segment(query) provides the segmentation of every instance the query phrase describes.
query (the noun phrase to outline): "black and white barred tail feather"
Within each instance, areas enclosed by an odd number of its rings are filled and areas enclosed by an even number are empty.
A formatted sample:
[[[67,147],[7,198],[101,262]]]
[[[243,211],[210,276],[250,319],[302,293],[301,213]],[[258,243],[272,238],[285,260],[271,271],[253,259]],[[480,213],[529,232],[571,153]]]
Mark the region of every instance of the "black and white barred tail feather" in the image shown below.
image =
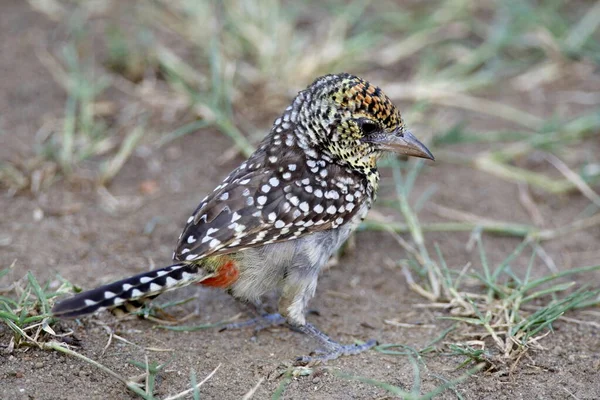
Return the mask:
[[[102,309],[108,309],[123,308],[128,311],[132,308],[139,308],[143,303],[140,299],[147,300],[167,291],[201,280],[208,277],[204,271],[193,264],[178,263],[167,267],[143,273],[81,293],[57,303],[53,308],[53,315],[60,317],[75,317],[96,312]]]

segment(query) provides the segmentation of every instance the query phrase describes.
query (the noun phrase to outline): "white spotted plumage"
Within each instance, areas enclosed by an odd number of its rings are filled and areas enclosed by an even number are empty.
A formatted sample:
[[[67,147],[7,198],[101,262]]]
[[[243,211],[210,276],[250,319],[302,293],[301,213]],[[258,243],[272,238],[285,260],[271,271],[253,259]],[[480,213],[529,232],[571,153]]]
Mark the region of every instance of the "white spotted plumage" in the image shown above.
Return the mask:
[[[304,313],[307,302],[314,294],[319,270],[364,217],[374,201],[379,179],[376,162],[385,149],[377,140],[399,140],[404,133],[404,126],[397,110],[379,89],[354,76],[343,74],[321,77],[297,96],[281,117],[276,119],[270,134],[257,146],[257,150],[225,179],[203,200],[188,219],[173,256],[177,263],[161,269],[147,272],[85,292],[57,304],[54,309],[56,315],[73,317],[103,309],[132,311],[163,292],[192,283],[200,283],[225,289],[235,297],[245,301],[256,301],[270,289],[280,289],[279,311],[291,325],[301,327],[305,324]],[[373,136],[362,128],[364,123],[379,126]],[[421,144],[424,156],[432,157]]]
[[[371,196],[361,197],[356,194],[376,191],[369,180],[359,175],[347,165],[340,164],[328,155],[321,156],[319,151],[311,147],[295,128],[294,119],[286,112],[281,123],[275,122],[272,134],[265,139],[252,156],[229,175],[198,208],[188,222],[179,241],[174,257],[176,261],[196,261],[209,256],[232,253],[243,248],[295,239],[311,233],[336,228],[352,218],[358,206],[365,198],[370,208]],[[280,147],[282,137],[292,137],[288,146]],[[282,128],[282,133],[277,133],[276,127]]]

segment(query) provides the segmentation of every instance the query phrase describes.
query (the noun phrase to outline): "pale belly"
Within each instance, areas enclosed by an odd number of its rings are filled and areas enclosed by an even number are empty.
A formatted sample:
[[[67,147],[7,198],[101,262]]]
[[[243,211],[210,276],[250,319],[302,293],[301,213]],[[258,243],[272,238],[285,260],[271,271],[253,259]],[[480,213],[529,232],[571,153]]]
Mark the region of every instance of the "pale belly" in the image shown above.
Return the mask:
[[[360,223],[368,211],[366,204],[357,213],[351,222],[337,229],[314,233],[297,239],[240,251],[233,256],[239,269],[239,278],[230,289],[231,294],[238,299],[254,302],[259,301],[260,297],[271,291],[282,288],[286,276],[290,274],[292,270],[299,280],[314,280],[314,286],[319,272],[329,259],[341,246]]]

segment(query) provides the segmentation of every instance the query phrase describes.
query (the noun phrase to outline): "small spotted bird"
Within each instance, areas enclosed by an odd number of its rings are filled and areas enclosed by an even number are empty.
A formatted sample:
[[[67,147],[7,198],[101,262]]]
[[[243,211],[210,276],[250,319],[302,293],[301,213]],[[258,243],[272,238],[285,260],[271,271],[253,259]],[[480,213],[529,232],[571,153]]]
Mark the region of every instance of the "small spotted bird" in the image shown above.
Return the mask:
[[[331,360],[342,355],[356,354],[375,345],[375,341],[371,340],[361,345],[340,345],[305,320],[306,305],[314,295],[320,270],[365,217],[376,197],[379,175],[376,162],[387,151],[434,160],[432,153],[406,129],[400,113],[381,89],[358,77],[343,73],[319,77],[306,89],[299,93],[252,155],[224,179],[200,204],[188,219],[173,256],[175,264],[138,275],[79,294],[56,304],[52,312],[58,317],[74,317],[104,309],[132,311],[163,292],[193,283],[225,289],[234,297],[253,306],[260,316],[249,322],[231,325],[227,328],[236,328],[256,323],[261,326],[286,322],[294,329],[313,336],[323,346],[320,355],[301,359]],[[278,314],[265,314],[260,304],[261,296],[272,290],[279,290]]]

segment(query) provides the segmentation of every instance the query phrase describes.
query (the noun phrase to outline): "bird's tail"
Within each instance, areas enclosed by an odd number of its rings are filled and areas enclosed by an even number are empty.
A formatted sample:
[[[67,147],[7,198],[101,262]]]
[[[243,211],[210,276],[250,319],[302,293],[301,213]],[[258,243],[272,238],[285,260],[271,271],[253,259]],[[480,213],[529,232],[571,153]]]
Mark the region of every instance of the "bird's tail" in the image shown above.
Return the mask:
[[[202,268],[192,264],[177,263],[170,266],[144,273],[81,293],[57,303],[53,308],[52,312],[54,316],[67,318],[90,314],[103,309],[114,309],[119,308],[129,311],[140,307],[145,301],[169,290],[208,278]]]

